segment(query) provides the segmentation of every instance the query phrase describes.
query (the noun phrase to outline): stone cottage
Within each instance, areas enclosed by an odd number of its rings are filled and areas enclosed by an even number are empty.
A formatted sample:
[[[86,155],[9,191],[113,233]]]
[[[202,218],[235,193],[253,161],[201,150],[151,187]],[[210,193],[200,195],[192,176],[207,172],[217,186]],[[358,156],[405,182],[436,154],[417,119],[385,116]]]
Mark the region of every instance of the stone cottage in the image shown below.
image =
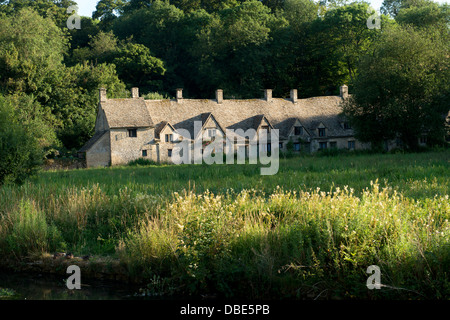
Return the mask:
[[[224,99],[222,90],[216,90],[216,99],[184,99],[182,89],[177,89],[175,100],[145,100],[139,96],[139,88],[133,88],[131,99],[107,99],[105,88],[99,90],[100,100],[95,127],[95,135],[78,151],[86,158],[86,167],[93,167],[125,164],[133,160],[142,158],[158,162],[170,162],[174,148],[181,141],[186,139],[207,141],[219,136],[226,137],[227,129],[258,130],[264,129],[269,132],[274,129],[278,129],[279,146],[267,145],[268,150],[278,147],[281,152],[289,150],[296,152],[315,152],[319,150],[332,148],[343,149],[363,149],[369,147],[354,138],[354,132],[342,115],[341,103],[348,95],[348,87],[343,85],[340,89],[340,96],[329,96],[298,99],[296,89],[291,90],[289,99],[272,97],[272,89],[264,89],[264,98],[243,100]],[[242,145],[237,147],[248,147],[248,138]]]

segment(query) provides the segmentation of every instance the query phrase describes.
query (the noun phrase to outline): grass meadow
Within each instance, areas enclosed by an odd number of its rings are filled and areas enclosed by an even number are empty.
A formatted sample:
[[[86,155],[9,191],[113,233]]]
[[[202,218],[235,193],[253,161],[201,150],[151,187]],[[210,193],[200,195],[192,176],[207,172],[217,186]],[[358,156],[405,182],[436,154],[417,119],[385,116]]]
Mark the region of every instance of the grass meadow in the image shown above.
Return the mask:
[[[57,251],[69,251],[79,256],[90,254],[93,260],[103,257],[118,260],[130,277],[139,277],[147,295],[161,297],[211,295],[230,298],[273,299],[448,299],[450,295],[450,200],[450,150],[433,152],[388,154],[346,154],[334,156],[305,156],[281,159],[279,173],[273,176],[260,176],[260,165],[180,165],[128,166],[97,169],[41,172],[21,186],[7,185],[0,187],[0,253],[3,257],[17,261]],[[366,268],[371,265],[380,266],[382,289],[368,290]]]

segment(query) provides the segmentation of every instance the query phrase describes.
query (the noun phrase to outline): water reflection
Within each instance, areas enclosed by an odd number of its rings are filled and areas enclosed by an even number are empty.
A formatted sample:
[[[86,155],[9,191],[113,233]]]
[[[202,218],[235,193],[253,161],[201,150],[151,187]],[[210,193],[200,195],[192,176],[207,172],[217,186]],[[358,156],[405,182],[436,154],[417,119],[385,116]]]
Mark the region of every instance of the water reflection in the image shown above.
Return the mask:
[[[115,300],[138,299],[135,294],[139,291],[139,287],[126,285],[108,281],[94,281],[81,279],[81,290],[69,290],[66,286],[66,278],[62,276],[47,275],[41,274],[31,275],[23,273],[16,273],[4,272],[0,270],[0,300],[10,299],[15,300]]]

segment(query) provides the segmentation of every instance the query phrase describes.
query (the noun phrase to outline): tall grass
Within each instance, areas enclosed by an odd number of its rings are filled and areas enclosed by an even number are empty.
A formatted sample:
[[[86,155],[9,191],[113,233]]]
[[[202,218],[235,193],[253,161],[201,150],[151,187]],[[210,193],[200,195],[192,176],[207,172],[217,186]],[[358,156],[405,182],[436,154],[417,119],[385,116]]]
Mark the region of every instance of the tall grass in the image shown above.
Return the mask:
[[[58,229],[53,225],[47,222],[46,215],[38,208],[34,202],[24,200],[17,204],[16,208],[10,212],[0,217],[0,248],[1,252],[6,255],[12,255],[16,257],[25,256],[37,253],[42,253],[64,247],[63,239]]]
[[[306,298],[310,297],[335,298],[368,297],[366,268],[374,264],[380,266],[383,273],[382,280],[389,290],[369,293],[380,297],[391,296],[405,298],[446,298],[449,293],[449,281],[447,271],[450,266],[450,208],[448,197],[436,197],[423,202],[404,197],[385,188],[381,190],[378,184],[374,184],[370,189],[366,189],[361,197],[357,197],[348,189],[338,189],[331,192],[320,191],[296,193],[280,189],[267,198],[252,191],[245,190],[236,195],[188,194],[182,196],[176,195],[162,216],[155,216],[145,222],[141,229],[124,240],[120,249],[120,255],[132,272],[164,275],[176,281],[182,293],[211,292],[233,297],[272,298],[277,297]]]
[[[7,258],[21,259],[47,252],[66,250],[78,255],[93,254],[120,259],[130,275],[151,283],[149,289],[154,294],[187,294],[214,293],[228,297],[283,298],[446,298],[450,296],[448,272],[450,266],[449,201],[449,151],[431,153],[382,155],[346,155],[335,157],[301,157],[281,160],[279,173],[274,176],[259,176],[259,167],[254,165],[142,166],[66,171],[44,172],[22,186],[6,185],[0,188],[0,253]],[[368,275],[364,272],[372,263],[381,267],[383,290],[369,291],[365,285]]]

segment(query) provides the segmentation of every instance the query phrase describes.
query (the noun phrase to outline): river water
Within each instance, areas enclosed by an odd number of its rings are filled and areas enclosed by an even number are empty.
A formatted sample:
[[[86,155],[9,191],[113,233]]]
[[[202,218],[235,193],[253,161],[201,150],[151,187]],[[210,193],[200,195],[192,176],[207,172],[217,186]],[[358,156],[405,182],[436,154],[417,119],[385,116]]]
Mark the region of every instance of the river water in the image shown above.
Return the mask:
[[[83,280],[81,277],[81,290],[69,290],[66,285],[67,278],[61,276],[38,274],[33,274],[5,272],[0,269],[0,300],[131,300],[142,299],[139,295],[139,287],[124,284],[110,281]]]

